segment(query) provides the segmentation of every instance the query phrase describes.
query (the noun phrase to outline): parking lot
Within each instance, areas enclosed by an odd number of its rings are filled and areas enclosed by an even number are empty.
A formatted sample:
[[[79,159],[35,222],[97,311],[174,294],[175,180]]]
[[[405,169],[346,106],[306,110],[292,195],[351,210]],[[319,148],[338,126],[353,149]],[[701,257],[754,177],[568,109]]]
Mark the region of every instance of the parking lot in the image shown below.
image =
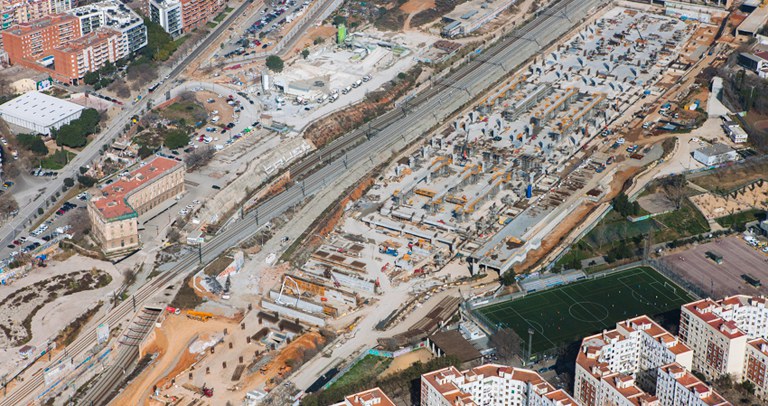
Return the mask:
[[[279,36],[282,29],[285,25],[289,24],[301,15],[310,4],[310,0],[303,1],[289,0],[281,0],[268,3],[259,12],[254,14],[249,20],[245,32],[240,33],[230,41],[226,42],[221,55],[226,58],[255,53],[256,51],[269,48],[275,42],[268,38]]]
[[[767,294],[768,290],[765,285],[768,281],[768,255],[757,248],[751,246],[740,236],[733,236],[697,246],[686,251],[665,256],[661,261],[678,274],[714,297],[720,297],[736,294]],[[763,286],[756,288],[749,285],[740,275],[749,274],[763,282]],[[722,265],[707,257],[708,251],[719,255],[723,257]]]

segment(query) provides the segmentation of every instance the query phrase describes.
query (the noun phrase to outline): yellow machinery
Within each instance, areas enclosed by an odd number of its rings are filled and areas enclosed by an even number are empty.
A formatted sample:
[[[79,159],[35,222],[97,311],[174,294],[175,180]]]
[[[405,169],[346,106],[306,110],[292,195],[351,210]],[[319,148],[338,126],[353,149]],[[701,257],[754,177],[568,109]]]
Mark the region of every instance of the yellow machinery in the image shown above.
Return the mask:
[[[204,322],[213,317],[213,313],[195,311],[193,310],[187,310],[186,313],[188,318],[194,319],[195,320],[199,320]]]

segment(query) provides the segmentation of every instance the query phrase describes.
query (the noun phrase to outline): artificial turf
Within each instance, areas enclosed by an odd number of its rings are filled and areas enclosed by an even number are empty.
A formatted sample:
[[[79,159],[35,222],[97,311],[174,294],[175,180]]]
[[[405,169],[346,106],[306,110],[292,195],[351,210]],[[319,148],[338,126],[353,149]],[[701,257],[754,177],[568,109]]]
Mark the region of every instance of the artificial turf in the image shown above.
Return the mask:
[[[538,292],[531,293],[522,298],[514,299],[475,309],[481,320],[495,328],[512,328],[526,344],[528,339],[528,329],[533,328],[535,332],[533,338],[533,352],[537,353],[558,347],[559,345],[579,340],[585,336],[614,327],[616,322],[644,314],[651,316],[669,311],[677,308],[693,299],[686,291],[650,267],[639,267],[597,278],[580,281]]]

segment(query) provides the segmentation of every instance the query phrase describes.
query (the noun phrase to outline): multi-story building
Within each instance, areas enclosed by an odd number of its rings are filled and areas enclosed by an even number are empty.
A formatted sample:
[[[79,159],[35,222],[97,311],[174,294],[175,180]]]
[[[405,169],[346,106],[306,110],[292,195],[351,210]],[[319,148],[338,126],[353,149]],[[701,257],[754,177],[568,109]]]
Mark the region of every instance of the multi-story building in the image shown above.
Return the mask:
[[[11,63],[32,67],[48,56],[53,49],[64,45],[81,36],[78,18],[69,15],[62,14],[45,17],[30,23],[22,23],[2,32],[4,48],[8,54]]]
[[[173,37],[179,37],[183,32],[182,14],[181,7],[181,2],[177,0],[149,0],[149,14],[151,21],[152,21],[158,24]]]
[[[75,40],[64,46],[56,48],[52,51],[56,66],[56,76],[60,78],[82,78],[88,72],[97,70],[108,62],[119,60],[121,36],[119,32],[111,29],[99,29]]]
[[[195,28],[203,26],[208,20],[220,12],[224,7],[226,3],[222,0],[149,0],[150,15],[150,19],[163,27],[165,31],[175,37],[178,36]]]
[[[660,406],[729,406],[732,404],[727,401],[710,387],[705,384],[697,378],[690,372],[677,363],[672,363],[660,367],[657,375],[656,394]]]
[[[183,192],[185,167],[184,163],[168,158],[155,156],[136,169],[122,176],[116,181],[102,188],[99,195],[95,195],[88,203],[88,212],[92,227],[92,234],[100,244],[103,252],[108,256],[119,255],[140,247],[141,243],[138,232],[138,217],[167,200]]]
[[[747,341],[756,338],[768,339],[768,308],[766,308],[766,298],[761,296],[736,295],[717,301],[705,299],[682,306],[679,333],[680,339],[694,351],[693,369],[702,373],[709,379],[714,379],[724,374],[731,374],[737,381],[743,378]]]
[[[40,19],[52,14],[64,13],[73,7],[73,0],[0,0],[0,30],[4,30],[18,24],[27,23]]]
[[[576,363],[574,390],[575,397],[583,406],[592,405],[596,406],[605,404],[607,397],[624,396],[633,398],[641,395],[636,390],[636,383],[650,391],[655,386],[657,367],[673,362],[677,362],[690,368],[692,363],[693,355],[691,349],[648,317],[640,316],[617,323],[616,329],[600,333],[583,339]]]
[[[119,46],[119,51],[121,55],[127,55],[136,51],[147,45],[147,32],[142,18],[135,12],[123,4],[115,0],[106,0],[73,9],[68,13],[80,19],[80,29],[83,36],[95,31],[101,27],[105,27],[118,31],[121,35]]]
[[[562,390],[557,390],[544,380],[540,375],[533,371],[494,364],[487,364],[464,371],[460,371],[453,366],[421,375],[421,406],[451,406],[460,405],[465,406],[488,405],[547,406],[576,406],[577,402]]]
[[[758,338],[748,342],[745,359],[744,372],[743,379],[753,383],[755,387],[755,395],[762,400],[768,400],[768,341],[762,338]]]
[[[16,64],[48,73],[55,79],[63,82],[76,83],[88,72],[98,69],[108,61],[114,62],[145,46],[147,42],[147,32],[142,19],[134,12],[124,5],[113,0],[109,0],[70,10],[69,13],[53,15],[33,22],[20,24],[2,32],[5,50],[11,64]],[[56,60],[57,56],[65,60]]]
[[[351,395],[345,397],[344,401],[335,404],[330,406],[395,406],[395,403],[382,391],[378,387]]]

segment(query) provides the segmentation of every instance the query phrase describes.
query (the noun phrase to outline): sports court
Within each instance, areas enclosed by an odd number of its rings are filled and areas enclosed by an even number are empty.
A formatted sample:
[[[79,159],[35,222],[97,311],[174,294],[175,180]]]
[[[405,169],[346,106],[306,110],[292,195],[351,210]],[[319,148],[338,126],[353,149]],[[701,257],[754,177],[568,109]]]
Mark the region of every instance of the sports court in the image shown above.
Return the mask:
[[[651,316],[678,308],[682,304],[694,300],[687,292],[650,267],[639,267],[530,294],[524,297],[494,304],[474,310],[484,322],[499,328],[510,327],[518,334],[524,343],[528,341],[528,328],[534,328],[533,349],[535,353],[555,348],[559,345],[578,340],[585,336],[605,329],[614,327],[616,322],[642,314]]]

